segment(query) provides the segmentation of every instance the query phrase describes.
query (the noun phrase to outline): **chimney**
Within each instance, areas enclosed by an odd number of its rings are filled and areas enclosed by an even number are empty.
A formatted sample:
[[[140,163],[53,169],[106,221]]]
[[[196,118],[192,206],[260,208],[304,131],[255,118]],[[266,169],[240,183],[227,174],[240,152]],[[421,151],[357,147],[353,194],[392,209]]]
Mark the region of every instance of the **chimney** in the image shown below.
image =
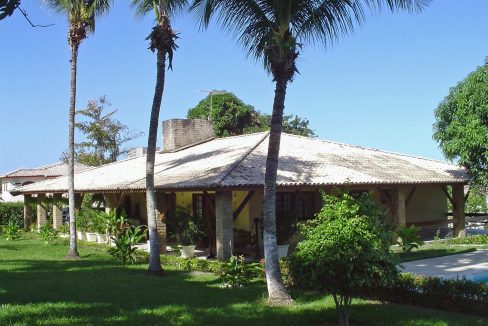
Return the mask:
[[[205,119],[173,119],[169,120],[162,121],[163,139],[162,143],[163,145],[163,152],[169,152],[191,145],[196,144],[214,138],[213,122]]]

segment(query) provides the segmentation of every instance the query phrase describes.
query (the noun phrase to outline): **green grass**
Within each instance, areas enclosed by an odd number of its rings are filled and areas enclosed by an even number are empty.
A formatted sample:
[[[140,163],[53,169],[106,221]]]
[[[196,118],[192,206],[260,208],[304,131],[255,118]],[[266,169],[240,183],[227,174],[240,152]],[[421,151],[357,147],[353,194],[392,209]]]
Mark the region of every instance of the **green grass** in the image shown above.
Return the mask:
[[[443,244],[425,245],[421,246],[419,249],[415,249],[411,252],[401,252],[399,247],[394,247],[393,251],[397,253],[400,262],[407,262],[417,260],[432,258],[451,255],[464,253],[476,251],[478,246],[459,246],[442,243]]]
[[[290,307],[272,307],[265,303],[266,288],[262,282],[257,282],[246,288],[232,289],[220,289],[218,278],[211,274],[189,273],[167,268],[164,277],[145,276],[145,265],[124,266],[117,263],[106,254],[103,247],[81,243],[79,249],[82,259],[75,261],[63,260],[68,248],[66,242],[46,246],[32,238],[15,241],[0,240],[0,325],[97,325],[104,324],[127,325],[310,325],[335,325],[337,318],[332,298],[297,292],[292,293],[297,303]],[[477,317],[399,305],[386,304],[370,301],[355,300],[351,313],[352,325],[485,325],[487,320]]]

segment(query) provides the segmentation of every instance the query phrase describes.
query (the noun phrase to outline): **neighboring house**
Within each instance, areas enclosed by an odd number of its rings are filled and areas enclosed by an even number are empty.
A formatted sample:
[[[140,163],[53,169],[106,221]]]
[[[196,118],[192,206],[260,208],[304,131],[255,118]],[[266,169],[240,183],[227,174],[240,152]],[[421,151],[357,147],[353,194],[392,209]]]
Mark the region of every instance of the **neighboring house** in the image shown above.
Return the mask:
[[[14,196],[11,192],[19,188],[19,187],[29,185],[37,182],[55,178],[66,175],[68,171],[67,164],[60,162],[35,168],[22,168],[0,176],[1,191],[0,195],[1,201],[8,202],[22,202],[24,198],[18,195]],[[88,167],[81,164],[75,164],[75,172],[85,171]]]
[[[320,208],[320,189],[328,193],[339,186],[353,192],[369,192],[388,212],[387,223],[393,227],[415,224],[434,231],[453,222],[455,235],[464,235],[464,195],[463,188],[469,181],[466,171],[458,166],[438,161],[287,134],[282,134],[277,185],[276,211],[278,225],[283,217],[292,214],[299,219],[311,218]],[[213,138],[212,123],[205,120],[178,120],[163,121],[163,151],[156,154],[155,173],[155,186],[157,193],[159,218],[158,225],[163,251],[165,247],[165,216],[174,215],[177,207],[186,211],[193,216],[200,216],[215,222],[215,230],[209,230],[210,234],[216,234],[218,259],[227,259],[235,246],[249,244],[253,239],[260,238],[255,222],[262,214],[265,165],[269,136],[268,132],[221,138]],[[104,193],[106,207],[123,207],[129,216],[138,218],[142,224],[147,224],[145,193],[145,169],[146,157],[142,156],[101,166],[75,174],[75,188],[77,193]],[[20,188],[17,193],[27,195],[53,193],[58,195],[67,191],[67,177],[62,177]],[[447,220],[447,198],[454,203],[454,219]],[[448,195],[447,187],[451,187],[453,195]]]

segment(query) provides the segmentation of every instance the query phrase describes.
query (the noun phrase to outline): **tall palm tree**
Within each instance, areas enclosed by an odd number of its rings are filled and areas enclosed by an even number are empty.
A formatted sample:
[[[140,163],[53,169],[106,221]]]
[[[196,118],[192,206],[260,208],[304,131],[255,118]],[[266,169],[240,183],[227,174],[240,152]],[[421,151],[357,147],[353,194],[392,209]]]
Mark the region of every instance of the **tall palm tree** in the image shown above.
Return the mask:
[[[136,9],[137,15],[144,15],[152,11],[154,11],[156,23],[148,37],[146,38],[149,42],[149,49],[157,54],[157,72],[156,83],[151,112],[148,136],[148,143],[146,161],[146,197],[150,252],[148,272],[157,274],[162,272],[159,253],[159,242],[157,230],[156,211],[156,197],[154,189],[154,171],[155,157],[159,120],[159,116],[164,88],[165,80],[165,75],[166,59],[168,59],[168,69],[172,69],[173,52],[177,49],[176,40],[178,36],[171,26],[171,17],[188,5],[188,0],[132,0],[132,4]]]
[[[355,27],[364,21],[366,11],[378,12],[385,4],[391,11],[404,10],[411,12],[422,10],[431,0],[231,0],[194,0],[190,9],[196,12],[204,27],[207,27],[212,16],[216,15],[218,22],[233,33],[251,56],[257,60],[262,59],[267,70],[272,76],[275,83],[275,91],[266,164],[264,195],[263,220],[266,275],[269,301],[287,303],[292,302],[283,285],[279,269],[276,239],[276,223],[275,210],[276,182],[282,125],[285,97],[288,83],[292,81],[297,71],[296,61],[302,47],[316,43],[327,45],[336,41],[342,36],[351,33]]]
[[[66,15],[68,19],[68,42],[71,52],[70,64],[71,68],[70,96],[69,117],[69,134],[68,157],[68,192],[69,206],[70,228],[70,246],[67,258],[78,258],[76,231],[75,208],[74,175],[74,140],[75,118],[76,93],[77,87],[76,81],[77,73],[77,65],[78,51],[82,41],[95,31],[95,18],[104,14],[109,10],[112,0],[43,0],[46,6],[58,13]]]

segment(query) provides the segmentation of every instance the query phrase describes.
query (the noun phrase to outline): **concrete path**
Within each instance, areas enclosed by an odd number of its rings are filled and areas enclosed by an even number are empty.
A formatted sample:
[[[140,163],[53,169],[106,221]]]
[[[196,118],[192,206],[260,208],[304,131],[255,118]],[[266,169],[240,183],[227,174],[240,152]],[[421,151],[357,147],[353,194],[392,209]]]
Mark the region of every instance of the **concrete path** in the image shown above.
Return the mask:
[[[473,280],[484,277],[488,277],[488,250],[477,250],[477,251],[466,253],[447,256],[421,260],[408,262],[401,264],[405,267],[404,272],[413,273],[419,275],[430,276],[434,276],[448,279],[452,278],[463,277]]]

